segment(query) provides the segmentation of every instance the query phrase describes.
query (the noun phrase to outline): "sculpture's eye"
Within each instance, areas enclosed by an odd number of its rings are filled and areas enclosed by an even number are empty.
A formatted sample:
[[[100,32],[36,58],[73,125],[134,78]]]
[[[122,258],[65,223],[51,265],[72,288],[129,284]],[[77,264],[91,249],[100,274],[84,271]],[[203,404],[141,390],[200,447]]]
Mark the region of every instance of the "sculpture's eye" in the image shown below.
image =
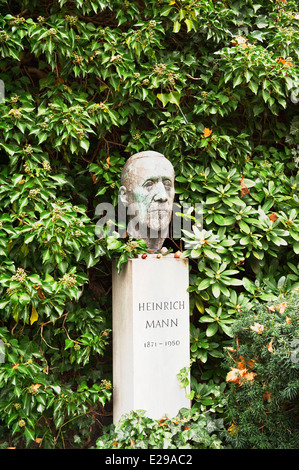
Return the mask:
[[[166,179],[168,180],[163,180],[164,187],[167,189],[170,189],[172,187],[172,183],[171,180]]]
[[[148,189],[151,189],[152,188],[154,183],[153,180],[148,180],[143,184],[143,188],[144,187]]]

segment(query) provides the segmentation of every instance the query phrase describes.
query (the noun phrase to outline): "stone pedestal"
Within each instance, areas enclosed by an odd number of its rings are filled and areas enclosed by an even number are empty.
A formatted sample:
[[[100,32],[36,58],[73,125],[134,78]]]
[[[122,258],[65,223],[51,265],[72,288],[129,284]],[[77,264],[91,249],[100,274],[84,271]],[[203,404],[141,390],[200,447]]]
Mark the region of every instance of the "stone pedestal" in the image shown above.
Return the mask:
[[[113,268],[113,422],[117,422],[123,414],[142,409],[147,411],[147,416],[153,419],[159,419],[166,415],[171,418],[175,416],[181,407],[190,408],[190,400],[185,396],[190,390],[181,388],[177,375],[183,367],[188,367],[190,363],[189,330],[189,297],[187,290],[189,283],[189,275],[188,260],[169,255],[158,258],[154,255],[148,255],[146,259],[138,258],[129,260],[122,268],[121,273],[117,274],[115,266]]]

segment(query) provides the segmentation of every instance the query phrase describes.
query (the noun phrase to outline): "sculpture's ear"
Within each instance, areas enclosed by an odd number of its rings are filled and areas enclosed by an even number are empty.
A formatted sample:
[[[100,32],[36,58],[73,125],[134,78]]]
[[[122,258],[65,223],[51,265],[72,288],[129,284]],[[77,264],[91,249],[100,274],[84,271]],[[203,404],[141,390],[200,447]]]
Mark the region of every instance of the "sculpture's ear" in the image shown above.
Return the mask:
[[[127,206],[128,203],[127,198],[127,191],[125,186],[121,186],[119,189],[119,199],[122,203],[123,205]]]

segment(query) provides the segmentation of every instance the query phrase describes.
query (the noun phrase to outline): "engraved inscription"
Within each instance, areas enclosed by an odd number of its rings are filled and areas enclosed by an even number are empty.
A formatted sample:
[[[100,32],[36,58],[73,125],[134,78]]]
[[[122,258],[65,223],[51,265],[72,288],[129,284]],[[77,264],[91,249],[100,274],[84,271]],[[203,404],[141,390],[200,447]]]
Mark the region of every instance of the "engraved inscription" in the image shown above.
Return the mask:
[[[152,341],[148,341],[144,343],[144,347],[147,348],[155,348],[160,346],[164,346],[168,347],[173,346],[179,346],[181,342],[179,341],[181,340],[167,340],[169,341],[160,342]]]
[[[145,328],[156,328],[173,327],[177,327],[178,325],[178,318],[174,319],[171,319],[167,318],[169,319],[155,320],[150,321],[146,320],[146,324]]]
[[[138,311],[163,311],[180,310],[185,308],[185,301],[175,300],[176,301],[172,301],[150,302],[139,302],[138,307]]]
[[[143,324],[144,332],[144,336],[143,340],[148,339],[144,344],[144,347],[148,349],[159,348],[163,348],[171,346],[178,347],[181,343],[177,335],[181,333],[181,330],[184,324],[184,321],[180,315],[186,310],[188,304],[184,298],[174,300],[162,300],[155,301],[141,300],[136,303],[136,307],[140,314],[140,318]],[[171,330],[176,337],[174,339],[168,336]]]

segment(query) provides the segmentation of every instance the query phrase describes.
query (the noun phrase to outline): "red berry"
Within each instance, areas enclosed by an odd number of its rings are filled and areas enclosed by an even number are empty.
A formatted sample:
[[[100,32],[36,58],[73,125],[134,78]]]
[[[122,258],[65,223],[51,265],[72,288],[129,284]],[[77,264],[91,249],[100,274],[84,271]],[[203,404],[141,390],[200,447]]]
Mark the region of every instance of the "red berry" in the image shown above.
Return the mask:
[[[142,256],[142,259],[146,259],[147,258],[147,254],[142,254],[141,258]]]
[[[181,255],[182,254],[181,251],[177,251],[174,255],[175,258],[179,258]]]

